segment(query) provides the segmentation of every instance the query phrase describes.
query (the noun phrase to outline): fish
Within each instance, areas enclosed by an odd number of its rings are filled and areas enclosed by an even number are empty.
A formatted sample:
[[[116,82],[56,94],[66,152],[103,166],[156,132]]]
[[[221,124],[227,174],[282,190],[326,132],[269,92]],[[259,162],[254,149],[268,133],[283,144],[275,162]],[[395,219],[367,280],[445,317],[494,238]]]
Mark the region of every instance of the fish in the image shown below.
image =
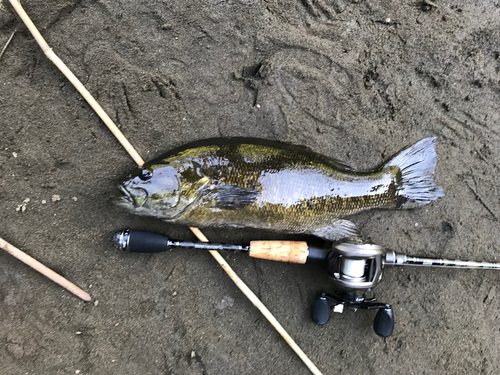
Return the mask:
[[[435,149],[436,137],[430,137],[421,140],[395,156],[380,167],[368,172],[359,172],[343,163],[317,153],[306,147],[259,139],[229,138],[210,139],[185,145],[147,163],[127,176],[118,186],[123,195],[116,202],[122,207],[135,214],[159,218],[165,221],[194,227],[248,227],[297,234],[307,234],[331,241],[359,237],[359,232],[355,224],[344,217],[370,209],[410,209],[428,204],[444,195],[443,190],[434,184],[434,173],[437,161]]]

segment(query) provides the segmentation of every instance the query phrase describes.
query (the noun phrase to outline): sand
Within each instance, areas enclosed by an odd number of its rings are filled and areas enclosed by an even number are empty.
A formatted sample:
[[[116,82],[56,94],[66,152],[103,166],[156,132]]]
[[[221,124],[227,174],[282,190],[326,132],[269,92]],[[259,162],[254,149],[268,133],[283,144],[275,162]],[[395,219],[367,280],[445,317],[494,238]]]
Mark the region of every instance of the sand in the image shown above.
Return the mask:
[[[254,1],[116,1],[36,0],[23,2],[26,10],[56,53],[88,88],[146,161],[186,142],[213,137],[258,137],[303,145],[360,169],[374,168],[405,147],[427,136],[437,136],[436,181],[447,195],[424,208],[402,211],[371,211],[353,216],[366,241],[412,255],[499,261],[500,71],[500,8],[493,2],[425,2],[382,0]],[[0,61],[0,236],[88,291],[95,300],[86,304],[4,252],[0,253],[0,373],[10,374],[309,374],[307,368],[223,272],[208,253],[182,250],[152,255],[125,254],[112,247],[111,235],[122,227],[156,231],[184,240],[195,240],[189,229],[127,214],[110,203],[118,181],[136,166],[84,100],[45,56],[5,0],[0,8],[0,49],[17,26],[18,30]],[[293,265],[249,258],[244,254],[225,253],[225,258],[325,374],[498,374],[500,370],[499,272],[388,267],[374,295],[394,308],[396,323],[394,334],[383,340],[371,329],[375,312],[345,310],[320,328],[310,320],[310,307],[320,292],[333,290],[322,265]],[[303,238],[247,229],[230,230],[217,228],[203,231],[211,241],[245,243],[254,239]]]

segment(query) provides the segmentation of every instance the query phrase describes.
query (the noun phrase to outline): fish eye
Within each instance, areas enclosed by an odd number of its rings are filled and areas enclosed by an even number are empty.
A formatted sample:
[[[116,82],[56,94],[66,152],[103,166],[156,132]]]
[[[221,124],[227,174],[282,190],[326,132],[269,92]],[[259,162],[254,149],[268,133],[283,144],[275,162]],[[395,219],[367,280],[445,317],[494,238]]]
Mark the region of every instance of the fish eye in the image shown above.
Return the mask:
[[[139,177],[142,181],[147,181],[152,178],[153,174],[147,170],[145,169],[144,169],[140,172]]]

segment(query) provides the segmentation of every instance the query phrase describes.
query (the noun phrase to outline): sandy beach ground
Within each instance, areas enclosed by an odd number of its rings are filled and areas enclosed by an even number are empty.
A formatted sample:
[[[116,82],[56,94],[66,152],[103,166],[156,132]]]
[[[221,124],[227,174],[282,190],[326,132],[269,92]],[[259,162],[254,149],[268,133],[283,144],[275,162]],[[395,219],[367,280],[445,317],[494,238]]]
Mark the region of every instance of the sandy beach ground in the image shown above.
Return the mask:
[[[435,180],[447,195],[426,207],[403,211],[372,211],[351,216],[367,241],[408,254],[499,262],[500,174],[500,4],[496,1],[331,0],[147,1],[30,0],[22,3],[50,45],[101,104],[146,161],[186,142],[213,137],[257,137],[303,145],[361,170],[375,168],[400,150],[427,136],[437,136],[438,163]],[[111,246],[112,233],[125,227],[162,232],[177,239],[195,240],[187,228],[125,213],[108,200],[117,193],[116,183],[136,165],[84,100],[43,53],[5,0],[0,1],[0,49],[17,27],[17,32],[0,60],[0,236],[90,292],[94,300],[86,304],[6,253],[0,252],[0,373],[8,375],[49,374],[309,374],[307,368],[206,252],[179,250],[153,255],[123,254]],[[224,253],[224,257],[247,284],[255,292],[324,374],[500,374],[500,275],[497,271],[388,268],[375,294],[379,300],[393,305],[396,321],[394,334],[383,340],[371,329],[375,312],[345,310],[320,328],[310,320],[310,307],[320,291],[332,291],[325,269],[317,265],[294,265],[253,259],[244,254]],[[303,239],[299,237],[245,229],[231,230],[215,228],[204,232],[211,241],[241,243],[256,239]]]

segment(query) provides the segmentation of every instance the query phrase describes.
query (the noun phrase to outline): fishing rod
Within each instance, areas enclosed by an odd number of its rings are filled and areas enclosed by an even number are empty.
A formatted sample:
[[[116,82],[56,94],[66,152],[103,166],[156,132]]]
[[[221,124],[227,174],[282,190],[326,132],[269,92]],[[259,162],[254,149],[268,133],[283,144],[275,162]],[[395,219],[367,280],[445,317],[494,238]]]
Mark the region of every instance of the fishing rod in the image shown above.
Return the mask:
[[[334,304],[334,312],[342,312],[345,306],[357,309],[378,310],[374,322],[374,332],[381,337],[386,337],[393,333],[394,325],[394,315],[391,305],[378,302],[375,297],[367,297],[381,280],[385,266],[410,266],[479,269],[500,269],[500,263],[481,262],[417,257],[413,257],[384,248],[378,245],[354,243],[335,243],[330,250],[313,246],[303,241],[279,241],[271,240],[251,241],[249,245],[192,242],[171,240],[168,236],[157,233],[125,229],[114,234],[113,240],[119,249],[129,252],[138,253],[153,253],[164,252],[174,248],[206,250],[224,250],[248,252],[251,257],[285,262],[303,264],[309,261],[319,261],[326,262],[330,279],[334,286],[334,294],[321,293],[314,303],[311,309],[312,320],[319,325],[326,324],[330,317],[330,305]]]

